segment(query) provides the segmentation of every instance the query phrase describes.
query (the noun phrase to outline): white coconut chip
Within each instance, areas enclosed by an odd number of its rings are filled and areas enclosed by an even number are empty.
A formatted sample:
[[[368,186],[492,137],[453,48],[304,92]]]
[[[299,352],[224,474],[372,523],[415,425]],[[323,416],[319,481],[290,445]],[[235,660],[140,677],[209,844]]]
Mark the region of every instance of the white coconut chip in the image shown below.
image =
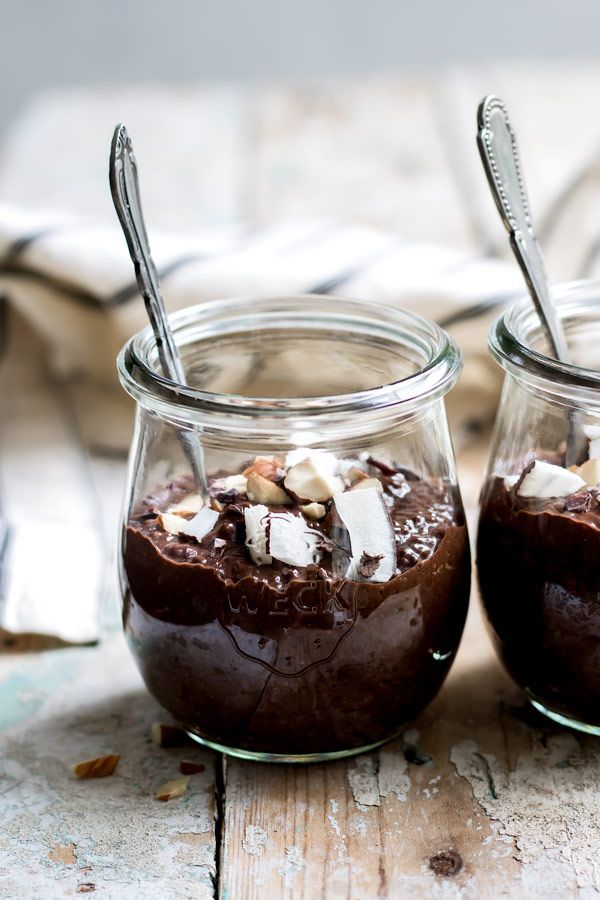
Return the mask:
[[[538,498],[543,499],[555,497],[563,497],[586,487],[586,482],[577,474],[562,467],[539,460],[535,460],[532,468],[523,478],[517,490],[518,495],[525,498]]]
[[[380,491],[373,487],[363,490],[353,490],[335,495],[334,501],[338,514],[349,533],[352,556],[347,572],[347,577],[357,581],[386,582],[393,576],[396,568],[396,550],[393,526]],[[381,557],[379,564],[373,575],[367,578],[359,574],[359,566],[364,553],[371,557]]]

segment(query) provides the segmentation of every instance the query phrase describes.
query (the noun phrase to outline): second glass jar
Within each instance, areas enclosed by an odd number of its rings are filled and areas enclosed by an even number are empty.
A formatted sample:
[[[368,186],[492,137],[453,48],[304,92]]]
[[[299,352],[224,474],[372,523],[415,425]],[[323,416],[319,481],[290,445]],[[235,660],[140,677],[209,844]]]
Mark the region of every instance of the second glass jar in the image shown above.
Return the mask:
[[[552,358],[535,309],[527,297],[515,305],[498,320],[490,332],[490,350],[506,372],[500,407],[496,422],[488,473],[482,495],[477,551],[477,564],[481,593],[495,645],[506,667],[537,709],[559,722],[600,735],[600,284],[582,282],[555,289],[557,307],[577,365],[565,365]]]

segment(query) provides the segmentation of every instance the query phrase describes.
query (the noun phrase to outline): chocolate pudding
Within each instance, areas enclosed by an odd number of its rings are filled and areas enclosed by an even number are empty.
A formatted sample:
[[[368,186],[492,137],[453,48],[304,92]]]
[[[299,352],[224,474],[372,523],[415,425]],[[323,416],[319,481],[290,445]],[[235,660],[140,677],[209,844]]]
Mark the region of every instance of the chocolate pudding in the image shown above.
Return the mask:
[[[509,672],[529,696],[551,712],[587,725],[600,726],[600,498],[598,490],[588,484],[564,484],[565,496],[523,496],[520,492],[531,463],[518,479],[491,478],[483,490],[477,548],[477,561],[481,593],[497,649]],[[545,489],[538,478],[539,493],[560,492],[560,485]],[[546,468],[573,475],[567,469],[544,464]]]
[[[459,496],[441,480],[428,480],[376,460],[347,462],[336,473],[322,455],[314,472],[280,459],[259,457],[240,475],[219,472],[209,479],[210,504],[203,505],[186,480],[174,481],[145,499],[132,514],[124,533],[122,563],[125,631],[147,686],[163,706],[190,731],[209,743],[250,753],[288,756],[344,752],[382,742],[396,733],[436,695],[455,656],[466,616],[470,579],[469,545]],[[180,532],[175,515],[191,533]]]

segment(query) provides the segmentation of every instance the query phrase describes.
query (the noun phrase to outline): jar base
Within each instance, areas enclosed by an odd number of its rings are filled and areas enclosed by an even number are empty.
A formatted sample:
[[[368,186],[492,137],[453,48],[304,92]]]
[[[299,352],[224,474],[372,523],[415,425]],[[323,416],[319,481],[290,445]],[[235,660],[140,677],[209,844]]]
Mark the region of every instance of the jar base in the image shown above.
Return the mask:
[[[396,734],[370,744],[345,750],[317,753],[297,754],[273,753],[247,750],[228,746],[202,737],[186,726],[185,730],[191,739],[205,747],[236,758],[257,762],[270,763],[283,763],[302,764],[327,762],[359,755],[373,750],[387,743],[402,734],[403,729]]]
[[[560,725],[566,726],[579,731],[596,736],[600,736],[600,725],[593,725],[585,723],[548,708],[538,701],[534,699],[531,695],[527,695],[530,703],[536,710]]]

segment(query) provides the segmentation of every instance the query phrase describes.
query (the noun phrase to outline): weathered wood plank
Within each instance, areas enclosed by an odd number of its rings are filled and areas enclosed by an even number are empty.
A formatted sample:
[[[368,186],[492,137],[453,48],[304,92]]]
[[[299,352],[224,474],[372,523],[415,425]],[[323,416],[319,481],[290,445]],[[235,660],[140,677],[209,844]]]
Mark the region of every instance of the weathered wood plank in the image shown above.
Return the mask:
[[[100,897],[142,896],[152,898],[213,897],[215,872],[214,783],[215,756],[194,747],[168,750],[156,747],[150,739],[150,724],[164,716],[143,687],[123,638],[117,634],[95,649],[75,649],[45,652],[6,666],[6,657],[0,669],[0,790],[2,829],[0,836],[0,895],[13,898],[52,897],[81,892],[83,884],[92,884]],[[178,777],[180,758],[204,762],[206,772],[193,776],[184,798],[166,803],[155,800],[154,793],[167,780]],[[76,781],[71,771],[72,764],[109,753],[123,754],[114,776],[90,781]]]

